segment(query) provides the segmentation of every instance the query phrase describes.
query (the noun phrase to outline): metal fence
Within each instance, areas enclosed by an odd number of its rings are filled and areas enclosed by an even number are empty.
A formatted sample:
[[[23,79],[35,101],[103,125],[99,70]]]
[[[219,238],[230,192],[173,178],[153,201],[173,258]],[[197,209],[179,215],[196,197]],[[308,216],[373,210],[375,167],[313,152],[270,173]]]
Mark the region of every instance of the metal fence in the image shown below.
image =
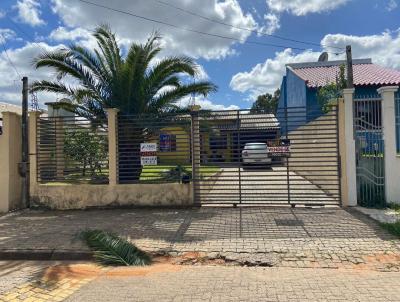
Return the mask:
[[[119,113],[117,119],[116,141],[117,145],[117,180],[119,184],[136,184],[193,183],[195,201],[200,204],[218,203],[235,204],[313,204],[340,204],[340,177],[338,135],[338,117],[337,106],[333,106],[326,112],[316,111],[312,112],[306,108],[291,108],[272,113],[245,110],[223,111],[203,111],[187,113],[126,115]],[[40,117],[37,121],[37,148],[38,182],[101,183],[108,183],[108,126],[95,124],[83,118],[72,117]]]
[[[319,111],[312,112],[304,107],[281,109],[275,112],[250,111],[246,110],[199,112],[198,118],[200,139],[194,141],[194,152],[201,153],[196,162],[199,166],[199,171],[195,177],[195,199],[200,204],[287,204],[294,205],[299,204],[320,205],[340,203],[340,182],[338,146],[337,107],[333,106],[324,114]]]
[[[49,182],[84,183],[97,184],[108,183],[108,128],[106,123],[100,125],[92,123],[86,119],[79,117],[70,116],[66,117],[39,117],[37,120],[37,176],[38,182],[44,183]]]
[[[118,150],[118,161],[117,170],[119,183],[123,184],[132,183],[156,183],[179,182],[190,182],[192,173],[191,160],[191,119],[190,114],[163,114],[153,115],[149,114],[133,115],[128,115],[118,114],[118,134],[117,138]]]
[[[355,97],[354,102],[354,130],[356,150],[356,165],[358,204],[362,206],[373,207],[384,207],[386,202],[385,199],[385,181],[384,158],[384,143],[382,123],[382,98],[378,95]]]

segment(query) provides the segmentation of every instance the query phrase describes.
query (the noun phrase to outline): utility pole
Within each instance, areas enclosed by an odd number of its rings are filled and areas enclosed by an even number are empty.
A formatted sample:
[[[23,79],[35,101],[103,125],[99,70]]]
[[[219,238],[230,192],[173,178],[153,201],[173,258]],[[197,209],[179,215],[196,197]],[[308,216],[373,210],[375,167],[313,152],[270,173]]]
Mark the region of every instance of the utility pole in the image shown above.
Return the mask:
[[[347,45],[346,48],[346,52],[347,70],[347,88],[354,88],[353,75],[353,71],[352,56],[352,52],[351,45]]]
[[[22,191],[22,205],[26,207],[30,207],[29,196],[29,157],[28,124],[28,82],[28,78],[23,76],[22,83],[23,81],[22,98],[22,161],[19,168],[20,174],[22,178],[22,182],[23,186]]]

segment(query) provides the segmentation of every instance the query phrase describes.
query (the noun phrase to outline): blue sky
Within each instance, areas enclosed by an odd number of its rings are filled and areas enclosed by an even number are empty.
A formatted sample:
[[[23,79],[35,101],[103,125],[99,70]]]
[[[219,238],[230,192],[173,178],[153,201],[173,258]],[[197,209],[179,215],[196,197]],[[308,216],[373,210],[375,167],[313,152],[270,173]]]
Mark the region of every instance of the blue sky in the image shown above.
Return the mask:
[[[400,69],[400,0],[193,0],[117,0],[113,1],[95,0],[90,1],[195,30],[232,37],[244,41],[279,44],[284,48],[253,45],[200,35],[156,24],[89,5],[76,0],[1,0],[0,8],[0,102],[20,103],[20,82],[19,77],[9,61],[11,60],[21,75],[27,75],[32,79],[50,79],[55,77],[49,70],[34,71],[31,64],[32,58],[43,50],[52,50],[71,43],[82,43],[89,47],[95,46],[90,31],[99,23],[108,23],[113,27],[123,48],[133,41],[143,42],[153,30],[159,30],[164,37],[165,50],[161,55],[189,55],[194,57],[203,68],[202,78],[207,78],[219,86],[219,91],[205,99],[197,98],[197,102],[205,108],[248,108],[259,93],[272,92],[279,87],[286,63],[294,62],[315,61],[322,51],[338,51],[327,46],[343,47],[347,44],[352,44],[354,58],[370,57],[377,63],[390,68]],[[261,35],[211,22],[183,12],[165,4],[165,2],[223,23],[233,24],[237,27],[253,29],[262,32],[314,43],[324,46],[301,44]],[[41,104],[61,97],[56,95],[39,94]],[[344,57],[330,54],[330,60]],[[292,49],[294,46],[305,50]],[[187,98],[182,104],[188,103]]]

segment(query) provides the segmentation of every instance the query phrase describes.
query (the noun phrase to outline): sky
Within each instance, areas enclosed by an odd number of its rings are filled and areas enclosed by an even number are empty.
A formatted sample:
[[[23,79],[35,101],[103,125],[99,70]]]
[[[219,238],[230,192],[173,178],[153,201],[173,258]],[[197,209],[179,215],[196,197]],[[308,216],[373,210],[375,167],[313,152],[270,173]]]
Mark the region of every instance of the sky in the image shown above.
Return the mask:
[[[21,104],[21,76],[28,76],[30,81],[55,78],[54,72],[48,69],[35,70],[32,65],[33,58],[44,51],[50,51],[76,43],[92,48],[96,45],[92,35],[93,29],[100,24],[109,24],[116,34],[122,49],[127,49],[132,42],[144,43],[152,32],[157,31],[163,36],[161,57],[183,55],[193,57],[201,68],[197,80],[210,80],[218,86],[218,91],[205,98],[198,96],[194,101],[205,109],[226,109],[249,108],[258,95],[268,92],[273,93],[280,85],[287,63],[316,61],[321,52],[328,51],[330,60],[344,59],[343,48],[352,44],[353,58],[372,58],[373,62],[383,66],[400,70],[400,0],[112,0],[91,0],[87,1],[164,23],[162,24],[92,5],[79,0],[0,0],[0,102]],[[59,100],[62,96],[46,93],[38,93],[38,99],[41,106],[46,102]],[[179,104],[186,105],[194,99],[184,98]],[[207,33],[203,35],[192,31]]]

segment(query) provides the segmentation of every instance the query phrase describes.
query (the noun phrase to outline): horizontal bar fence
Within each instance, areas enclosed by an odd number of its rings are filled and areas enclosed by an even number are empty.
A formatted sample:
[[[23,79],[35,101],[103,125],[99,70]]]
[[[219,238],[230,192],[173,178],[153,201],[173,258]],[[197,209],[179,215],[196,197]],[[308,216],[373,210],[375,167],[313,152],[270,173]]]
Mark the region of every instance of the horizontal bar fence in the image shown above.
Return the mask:
[[[338,106],[332,106],[325,112],[299,107],[280,109],[273,113],[253,110],[201,111],[169,114],[146,114],[128,115],[118,112],[116,137],[117,157],[117,183],[122,184],[154,184],[171,183],[192,184],[195,204],[310,204],[314,205],[327,204],[340,204],[340,176],[338,138]],[[38,177],[39,182],[107,183],[108,179],[108,125],[95,125],[86,119],[75,117],[40,117],[37,121],[37,143]]]
[[[340,182],[337,115],[337,106],[332,106],[328,112],[312,111],[302,107],[290,108],[273,113],[269,112],[243,110],[202,112],[198,113],[200,139],[193,139],[194,152],[201,154],[194,164],[199,166],[200,170],[212,167],[194,179],[195,199],[200,204],[333,204],[340,204]],[[291,151],[282,152],[287,146]],[[280,153],[272,154],[270,150],[275,150]]]
[[[191,119],[190,114],[156,114],[126,115],[118,113],[118,137],[117,141],[118,149],[117,155],[118,159],[117,170],[119,183],[123,184],[136,183],[153,183],[190,182],[192,169],[190,148],[191,144],[190,132],[191,126]]]
[[[57,182],[68,183],[103,184],[108,182],[108,130],[107,121],[101,124],[93,123],[85,118],[72,116],[52,117],[45,117],[41,116],[37,120],[37,179],[39,183]]]
[[[356,168],[357,190],[357,196],[358,204],[362,206],[373,207],[384,207],[386,202],[385,199],[385,182],[384,159],[384,141],[382,123],[382,98],[378,95],[372,95],[368,96],[355,96],[354,101],[354,129],[356,152]]]

